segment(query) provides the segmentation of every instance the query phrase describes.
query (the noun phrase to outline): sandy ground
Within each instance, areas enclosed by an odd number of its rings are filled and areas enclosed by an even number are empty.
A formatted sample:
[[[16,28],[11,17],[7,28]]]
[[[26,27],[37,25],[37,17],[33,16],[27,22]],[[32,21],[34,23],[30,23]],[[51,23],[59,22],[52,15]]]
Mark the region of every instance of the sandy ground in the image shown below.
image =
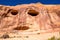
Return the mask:
[[[0,40],[48,40],[48,38],[50,38],[54,36],[57,38],[59,38],[60,37],[59,32],[51,32],[53,33],[49,33],[39,34],[39,32],[37,36],[37,34],[27,34],[23,35],[25,34],[19,36],[18,34],[17,37],[5,38],[7,39],[0,38]],[[14,35],[13,33],[12,37]],[[11,34],[10,33],[10,35],[11,35]]]

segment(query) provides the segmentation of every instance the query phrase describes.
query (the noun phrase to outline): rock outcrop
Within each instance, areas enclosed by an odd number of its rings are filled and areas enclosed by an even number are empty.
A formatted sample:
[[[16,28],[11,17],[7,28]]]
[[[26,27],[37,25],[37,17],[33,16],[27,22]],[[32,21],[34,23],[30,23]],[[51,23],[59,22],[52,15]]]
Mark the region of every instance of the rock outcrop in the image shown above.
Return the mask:
[[[36,4],[24,4],[24,5],[17,5],[17,6],[4,6],[4,5],[2,5],[0,6],[0,34],[1,34],[2,38],[4,37],[4,38],[9,38],[9,36],[8,35],[10,35],[10,36],[14,34],[17,34],[13,36],[16,36],[16,35],[22,36],[21,35],[34,35],[34,34],[37,34],[37,35],[41,33],[45,34],[45,33],[59,32],[60,31],[60,5],[44,5],[44,4],[36,3]],[[2,35],[4,35],[4,34],[9,34],[7,35],[8,37],[2,36]],[[11,34],[11,35],[10,35]],[[23,40],[23,39],[22,40]]]

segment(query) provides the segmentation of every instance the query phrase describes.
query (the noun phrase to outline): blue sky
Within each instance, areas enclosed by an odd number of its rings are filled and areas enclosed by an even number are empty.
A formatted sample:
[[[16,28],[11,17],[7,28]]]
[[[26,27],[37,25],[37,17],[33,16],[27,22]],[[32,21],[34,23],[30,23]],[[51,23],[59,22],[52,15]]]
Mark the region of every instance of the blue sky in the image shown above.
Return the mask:
[[[14,6],[18,4],[24,4],[35,3],[39,2],[45,4],[60,4],[60,0],[0,0],[0,4],[5,5],[9,5]]]

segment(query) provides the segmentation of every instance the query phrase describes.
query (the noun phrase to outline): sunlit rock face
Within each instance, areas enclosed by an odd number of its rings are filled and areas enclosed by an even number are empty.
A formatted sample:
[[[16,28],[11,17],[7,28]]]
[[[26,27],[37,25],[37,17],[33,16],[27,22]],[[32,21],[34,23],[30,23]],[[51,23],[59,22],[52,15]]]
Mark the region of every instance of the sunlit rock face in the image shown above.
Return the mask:
[[[45,5],[37,3],[38,4],[28,4],[13,6],[7,6],[1,5],[0,8],[0,33],[4,33],[2,34],[7,33],[12,33],[25,34],[23,33],[30,34],[43,33],[49,32],[47,33],[54,32],[59,32],[60,28],[60,5]]]

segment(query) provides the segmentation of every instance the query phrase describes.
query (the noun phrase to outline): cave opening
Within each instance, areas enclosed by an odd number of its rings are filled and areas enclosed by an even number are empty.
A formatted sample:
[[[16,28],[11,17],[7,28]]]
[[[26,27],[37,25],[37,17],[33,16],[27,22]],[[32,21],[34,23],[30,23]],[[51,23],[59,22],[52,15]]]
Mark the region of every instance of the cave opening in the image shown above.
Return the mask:
[[[32,16],[36,16],[40,13],[35,10],[30,10],[29,9],[28,14]]]

